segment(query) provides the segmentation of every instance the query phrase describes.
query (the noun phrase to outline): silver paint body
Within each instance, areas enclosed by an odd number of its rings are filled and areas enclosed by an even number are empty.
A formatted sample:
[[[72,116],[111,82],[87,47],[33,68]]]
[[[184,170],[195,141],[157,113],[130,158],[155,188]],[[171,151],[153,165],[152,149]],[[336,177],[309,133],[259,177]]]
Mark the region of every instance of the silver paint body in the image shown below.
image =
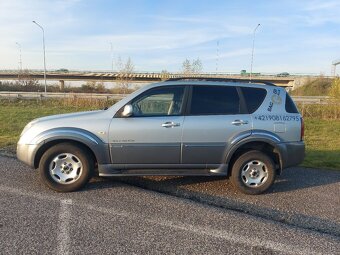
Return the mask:
[[[304,153],[304,143],[300,139],[301,121],[296,121],[301,118],[300,114],[286,113],[285,108],[286,91],[282,88],[273,86],[255,84],[224,82],[194,81],[170,81],[168,82],[156,83],[148,85],[133,93],[106,110],[57,115],[45,117],[34,120],[27,125],[23,131],[17,146],[17,156],[20,160],[33,167],[37,167],[37,156],[40,149],[49,142],[68,141],[75,141],[81,143],[90,148],[97,159],[99,174],[103,176],[132,174],[133,175],[142,175],[197,174],[193,169],[207,170],[202,175],[219,174],[227,174],[226,170],[229,160],[238,147],[250,142],[259,141],[273,145],[280,154],[280,165],[281,169],[300,163],[303,159]],[[267,91],[266,97],[260,107],[252,114],[193,116],[133,117],[115,117],[116,113],[137,96],[152,88],[169,85],[173,86],[182,85],[189,86],[212,85],[262,88]],[[169,127],[165,123],[177,124]],[[269,112],[268,106],[272,105]]]

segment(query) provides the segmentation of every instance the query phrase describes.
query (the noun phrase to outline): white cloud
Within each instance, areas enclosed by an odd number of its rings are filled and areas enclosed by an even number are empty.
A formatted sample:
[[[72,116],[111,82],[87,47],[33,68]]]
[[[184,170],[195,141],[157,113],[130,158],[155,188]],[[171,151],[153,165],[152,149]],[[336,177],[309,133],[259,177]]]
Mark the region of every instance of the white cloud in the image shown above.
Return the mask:
[[[307,11],[315,11],[326,10],[330,10],[336,7],[338,7],[340,6],[340,2],[338,1],[330,1],[322,0],[324,1],[317,0],[319,1],[308,1],[305,3],[306,5],[303,9]]]
[[[299,20],[304,23],[308,26],[320,26],[328,23],[339,24],[340,24],[340,1],[328,1],[326,0],[322,1],[319,0],[315,1],[311,1],[303,2],[304,6],[302,7],[302,11],[303,11],[301,15],[299,15]]]

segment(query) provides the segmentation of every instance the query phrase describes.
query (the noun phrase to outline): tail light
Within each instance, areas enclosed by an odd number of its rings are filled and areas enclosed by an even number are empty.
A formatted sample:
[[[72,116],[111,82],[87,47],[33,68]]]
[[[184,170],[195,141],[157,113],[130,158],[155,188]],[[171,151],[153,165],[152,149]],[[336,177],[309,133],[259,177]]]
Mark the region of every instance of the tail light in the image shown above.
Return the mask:
[[[302,117],[301,118],[301,142],[304,138],[304,130],[305,132],[304,128],[305,130],[304,125],[304,121]]]

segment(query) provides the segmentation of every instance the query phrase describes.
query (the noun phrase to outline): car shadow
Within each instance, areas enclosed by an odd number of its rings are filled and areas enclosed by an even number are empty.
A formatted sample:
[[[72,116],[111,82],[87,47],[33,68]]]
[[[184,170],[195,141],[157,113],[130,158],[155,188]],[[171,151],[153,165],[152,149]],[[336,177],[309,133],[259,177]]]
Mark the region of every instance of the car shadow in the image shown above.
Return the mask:
[[[276,193],[287,192],[310,188],[314,187],[323,186],[340,182],[340,170],[331,170],[317,169],[298,167],[293,167],[284,170],[282,174],[277,179],[273,186],[268,192]]]
[[[293,167],[284,170],[282,174],[278,176],[276,181],[272,187],[266,193],[278,193],[294,191],[314,187],[322,186],[336,183],[340,183],[340,171],[334,170],[326,170],[297,167]],[[201,176],[172,176],[170,177],[120,177],[118,180],[139,186],[146,186],[151,189],[155,186],[160,187],[179,188],[195,186],[198,190],[201,184],[203,188],[204,185],[211,184],[208,186],[214,186],[214,183],[218,185],[220,190],[230,190],[234,192],[238,192],[232,187],[231,182],[228,178],[217,176],[213,177]]]
[[[106,189],[104,190],[111,189],[118,187],[127,185],[121,182],[117,181],[117,179],[109,178],[105,178],[95,177],[91,179],[91,180],[84,188],[77,191],[75,192],[87,192],[91,190],[99,190]]]
[[[230,191],[237,194],[237,190],[231,185],[231,181],[226,177],[222,176],[146,176],[144,177],[123,177],[97,178],[86,186],[86,189],[103,189],[113,187],[119,185],[119,182],[130,184],[153,190],[164,189],[175,189],[202,190],[201,193],[207,193],[208,188],[216,189],[220,191]],[[278,176],[273,186],[265,193],[281,193],[295,191],[308,188],[322,186],[340,182],[340,171],[334,170],[326,170],[297,167],[293,167],[284,170],[282,174]]]

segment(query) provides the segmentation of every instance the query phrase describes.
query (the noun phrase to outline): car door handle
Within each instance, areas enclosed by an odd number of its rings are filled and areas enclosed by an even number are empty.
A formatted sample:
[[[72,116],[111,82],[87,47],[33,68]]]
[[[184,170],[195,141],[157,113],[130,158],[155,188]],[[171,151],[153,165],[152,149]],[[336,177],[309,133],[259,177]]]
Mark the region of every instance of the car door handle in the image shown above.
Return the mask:
[[[233,125],[239,126],[242,125],[250,123],[248,121],[240,120],[235,120],[230,123]]]
[[[180,126],[180,123],[168,122],[163,123],[161,126],[167,128],[177,127]]]

